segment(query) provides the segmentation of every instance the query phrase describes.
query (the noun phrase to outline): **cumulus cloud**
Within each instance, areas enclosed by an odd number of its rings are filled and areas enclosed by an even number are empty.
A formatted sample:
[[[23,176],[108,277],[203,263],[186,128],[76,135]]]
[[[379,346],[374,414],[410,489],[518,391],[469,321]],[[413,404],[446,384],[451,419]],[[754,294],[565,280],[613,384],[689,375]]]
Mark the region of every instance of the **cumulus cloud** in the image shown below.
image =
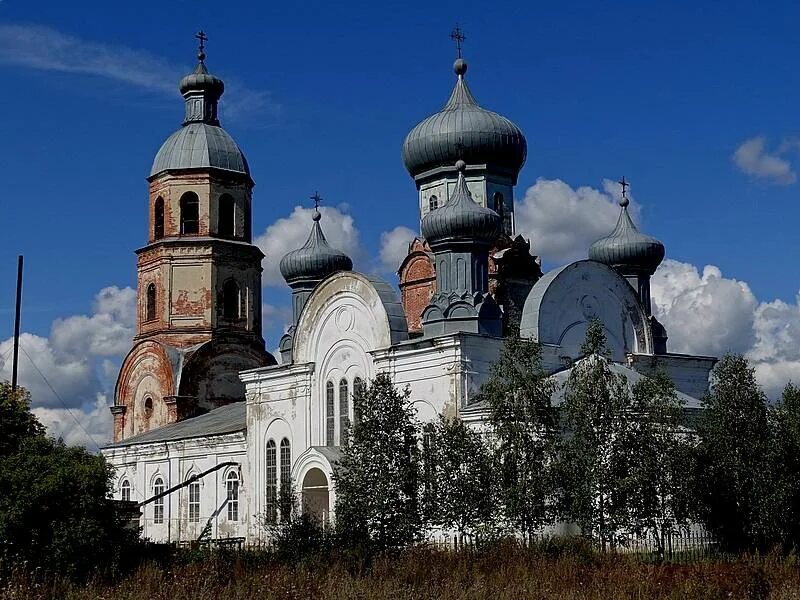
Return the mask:
[[[129,287],[121,288],[112,286],[102,289],[95,297],[91,315],[76,315],[54,321],[49,338],[23,332],[20,337],[20,358],[18,370],[19,383],[31,392],[33,410],[53,435],[63,436],[67,441],[91,445],[108,441],[111,430],[111,421],[107,408],[107,393],[113,387],[118,367],[117,359],[128,350],[134,333],[136,313],[135,290]],[[13,339],[0,340],[0,379],[11,380]]]
[[[540,179],[527,190],[523,199],[515,204],[516,231],[531,239],[533,252],[547,261],[561,263],[586,257],[590,245],[613,230],[619,214],[619,184],[608,179],[604,180],[600,190],[587,186],[573,188],[562,180]],[[630,211],[635,221],[639,214],[639,205],[631,198]]]
[[[416,237],[417,233],[405,226],[397,226],[391,230],[382,232],[380,236],[380,244],[379,257],[380,268],[382,272],[396,272],[400,265],[403,259],[407,256],[409,243]]]
[[[262,284],[266,286],[283,286],[285,283],[279,271],[280,260],[287,252],[300,247],[305,243],[311,230],[313,209],[296,206],[290,215],[279,219],[268,227],[254,242],[266,255],[263,264]],[[321,226],[329,244],[349,255],[355,262],[361,259],[362,253],[359,236],[359,232],[354,223],[353,217],[346,213],[344,207],[332,207],[324,206],[319,209],[322,215]]]
[[[768,152],[765,147],[767,142],[764,136],[756,136],[741,143],[735,151],[732,157],[733,162],[742,172],[766,183],[780,185],[787,185],[796,182],[797,176],[791,164],[785,157],[790,150],[798,145],[790,140],[784,142],[773,152]]]
[[[666,259],[651,280],[654,313],[668,330],[670,351],[694,354],[720,355],[726,352],[744,353],[754,366],[758,380],[770,398],[777,399],[788,380],[800,383],[800,294],[793,304],[782,301],[758,302],[746,282],[724,277],[718,266],[706,265],[701,271],[693,265]]]
[[[85,39],[64,33],[50,27],[37,25],[6,24],[0,26],[0,64],[9,65],[38,70],[85,74],[114,80],[154,92],[173,96],[177,95],[177,83],[186,72],[188,67],[172,64],[162,58],[142,50]],[[234,79],[226,82],[229,91],[223,99],[222,104],[226,115],[236,119],[249,118],[265,112],[277,113],[280,108],[268,91],[251,89]]]

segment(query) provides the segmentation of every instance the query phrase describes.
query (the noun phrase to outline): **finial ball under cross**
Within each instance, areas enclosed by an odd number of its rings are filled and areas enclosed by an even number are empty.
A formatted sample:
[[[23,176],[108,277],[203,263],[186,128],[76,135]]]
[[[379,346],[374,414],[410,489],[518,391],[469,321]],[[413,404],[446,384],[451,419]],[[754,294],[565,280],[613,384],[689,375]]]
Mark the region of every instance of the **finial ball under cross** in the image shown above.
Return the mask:
[[[201,29],[195,36],[199,41],[199,49],[197,57],[201,62],[205,60],[206,55],[204,50],[205,48],[205,43],[208,39],[205,33]]]
[[[316,192],[309,198],[314,201],[315,211],[314,215],[312,217],[314,221],[319,221],[321,217],[319,210],[319,205],[323,198],[319,195],[318,191],[314,191]]]
[[[629,204],[629,200],[627,196],[627,188],[630,184],[626,180],[624,176],[617,182],[621,185],[622,191],[622,196],[619,203],[622,207],[627,207]]]

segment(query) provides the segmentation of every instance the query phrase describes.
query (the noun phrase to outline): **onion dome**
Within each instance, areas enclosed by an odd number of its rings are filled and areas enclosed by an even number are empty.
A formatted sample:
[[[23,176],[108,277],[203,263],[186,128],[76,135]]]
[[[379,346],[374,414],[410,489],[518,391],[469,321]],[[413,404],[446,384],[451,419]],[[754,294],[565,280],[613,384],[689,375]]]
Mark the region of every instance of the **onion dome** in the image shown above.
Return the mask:
[[[589,249],[589,258],[617,269],[622,272],[653,274],[664,258],[665,254],[665,247],[659,240],[639,232],[630,217],[628,210],[629,201],[623,191],[623,196],[620,201],[621,211],[615,228],[611,234],[595,242]]]
[[[314,222],[309,236],[306,242],[301,248],[288,252],[281,260],[279,268],[283,277],[289,285],[312,281],[319,281],[331,274],[338,271],[352,271],[352,260],[345,254],[329,245],[320,226],[321,213],[316,209],[312,218]]]
[[[219,78],[209,73],[204,63],[205,55],[201,44],[197,66],[194,71],[181,79],[179,89],[185,100],[185,118],[181,128],[176,131],[163,143],[156,156],[151,169],[150,177],[169,170],[204,169],[218,169],[250,176],[249,166],[243,153],[231,136],[221,127],[218,118],[218,101],[224,91],[224,82]]]
[[[448,101],[442,110],[430,116],[415,126],[407,136],[403,145],[402,156],[406,168],[413,177],[437,167],[450,166],[457,160],[462,159],[471,165],[485,165],[511,172],[516,177],[526,160],[527,146],[523,133],[512,121],[498,114],[480,107],[468,87],[464,76],[467,70],[467,63],[460,57],[454,64],[457,81]]]
[[[472,198],[465,181],[464,172],[467,164],[462,160],[458,160],[455,165],[458,175],[458,179],[454,190],[447,203],[442,207],[431,211],[422,219],[421,230],[423,235],[431,247],[451,241],[467,241],[489,245],[495,242],[501,231],[502,219],[495,211],[477,204]]]

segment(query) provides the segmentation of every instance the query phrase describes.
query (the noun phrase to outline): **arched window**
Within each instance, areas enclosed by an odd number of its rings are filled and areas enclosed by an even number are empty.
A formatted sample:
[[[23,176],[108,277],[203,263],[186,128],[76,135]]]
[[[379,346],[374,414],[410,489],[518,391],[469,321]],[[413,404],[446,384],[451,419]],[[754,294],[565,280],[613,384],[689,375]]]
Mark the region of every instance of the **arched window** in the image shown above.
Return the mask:
[[[339,385],[339,407],[340,429],[340,444],[344,444],[347,438],[349,426],[349,391],[347,379],[341,378]]]
[[[291,516],[291,496],[292,492],[291,487],[291,452],[290,443],[287,438],[283,438],[280,445],[280,484],[281,488],[280,499],[280,515],[282,521],[288,521]]]
[[[429,210],[432,211],[438,208],[438,199],[436,195],[432,195],[429,199]]]
[[[180,198],[180,233],[183,235],[192,235],[199,233],[199,200],[197,195],[192,192],[187,192]]]
[[[147,287],[146,292],[146,300],[145,321],[153,321],[156,317],[156,287],[154,283],[150,283]]]
[[[149,421],[152,415],[153,411],[153,399],[149,396],[145,398],[144,405],[144,415],[145,419]]]
[[[226,480],[227,504],[227,517],[228,521],[238,521],[239,489],[239,479],[238,475],[234,470],[228,473]]]
[[[265,507],[266,517],[269,522],[275,522],[277,514],[277,482],[276,445],[274,440],[270,439],[266,445],[265,467],[266,485],[266,490]]]
[[[131,486],[130,482],[126,478],[121,484],[121,501],[131,501]]]
[[[334,434],[335,436],[335,412],[334,385],[332,381],[328,381],[326,385],[326,445],[331,446],[335,446]]]
[[[162,524],[164,521],[164,496],[153,501],[153,522],[156,524]],[[163,493],[165,489],[163,478],[159,477],[155,479],[153,486],[153,496]]]
[[[188,521],[191,523],[199,522],[200,518],[200,484],[197,480],[188,485]]]
[[[354,423],[358,423],[360,420],[360,413],[359,406],[363,395],[366,390],[366,386],[364,380],[360,377],[355,377],[353,385],[353,401]]]
[[[224,194],[219,198],[218,207],[218,235],[222,237],[234,237],[235,233],[235,204],[233,199],[230,195]]]
[[[505,211],[504,199],[503,194],[499,192],[495,192],[493,195],[493,210],[499,214],[502,217]]]
[[[227,280],[223,287],[223,316],[225,319],[234,320],[238,319],[240,315],[240,292],[238,284],[233,280]]]
[[[154,209],[153,234],[153,239],[160,239],[164,237],[164,202],[163,198],[159,197],[155,200]]]

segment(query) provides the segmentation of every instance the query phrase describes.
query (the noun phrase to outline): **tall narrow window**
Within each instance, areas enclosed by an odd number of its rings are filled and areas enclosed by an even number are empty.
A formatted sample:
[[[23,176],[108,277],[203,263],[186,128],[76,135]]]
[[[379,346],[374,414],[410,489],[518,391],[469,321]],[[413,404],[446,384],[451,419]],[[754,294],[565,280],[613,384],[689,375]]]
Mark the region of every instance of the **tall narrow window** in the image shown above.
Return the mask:
[[[438,208],[438,199],[436,195],[432,195],[429,199],[429,210],[432,211]]]
[[[126,501],[131,501],[131,487],[130,483],[127,479],[122,482],[121,487],[121,500]]]
[[[350,421],[349,418],[349,391],[347,379],[341,378],[339,385],[339,408],[340,430],[340,444],[344,444],[347,439]]]
[[[192,192],[187,192],[180,198],[180,233],[183,235],[192,235],[199,233],[199,200],[197,195]]]
[[[149,396],[145,398],[144,405],[144,415],[145,419],[149,422],[150,418],[152,417],[153,409],[153,399]]]
[[[265,463],[266,467],[266,500],[265,505],[266,517],[269,522],[275,522],[277,515],[277,466],[276,445],[274,440],[270,439],[267,443],[266,448],[266,459]]]
[[[287,438],[283,438],[280,445],[280,484],[281,488],[280,499],[280,515],[282,521],[288,521],[291,516],[291,452],[290,443]]]
[[[227,474],[226,482],[227,502],[227,517],[228,521],[238,521],[239,493],[239,479],[238,475],[234,470]]]
[[[153,239],[160,239],[164,237],[164,202],[163,198],[159,197],[155,200],[154,209],[153,234]]]
[[[353,403],[354,423],[358,423],[360,420],[360,414],[359,405],[362,400],[362,396],[366,389],[365,381],[360,377],[355,377],[353,385]]]
[[[188,521],[191,523],[197,523],[200,519],[200,483],[196,481],[188,484]]]
[[[331,446],[335,446],[334,434],[335,436],[335,394],[333,381],[328,381],[326,385],[326,445]]]
[[[219,197],[218,208],[218,235],[222,237],[234,237],[235,231],[235,204],[233,198],[226,194]]]
[[[164,521],[164,496],[153,501],[153,522],[156,524],[162,524]],[[159,476],[154,482],[153,487],[153,495],[155,496],[164,492],[164,480]]]
[[[156,287],[154,283],[150,283],[147,287],[146,292],[146,300],[145,321],[153,321],[156,317]]]
[[[223,316],[225,319],[234,320],[239,318],[240,314],[240,292],[239,287],[234,280],[228,280],[223,287]]]

